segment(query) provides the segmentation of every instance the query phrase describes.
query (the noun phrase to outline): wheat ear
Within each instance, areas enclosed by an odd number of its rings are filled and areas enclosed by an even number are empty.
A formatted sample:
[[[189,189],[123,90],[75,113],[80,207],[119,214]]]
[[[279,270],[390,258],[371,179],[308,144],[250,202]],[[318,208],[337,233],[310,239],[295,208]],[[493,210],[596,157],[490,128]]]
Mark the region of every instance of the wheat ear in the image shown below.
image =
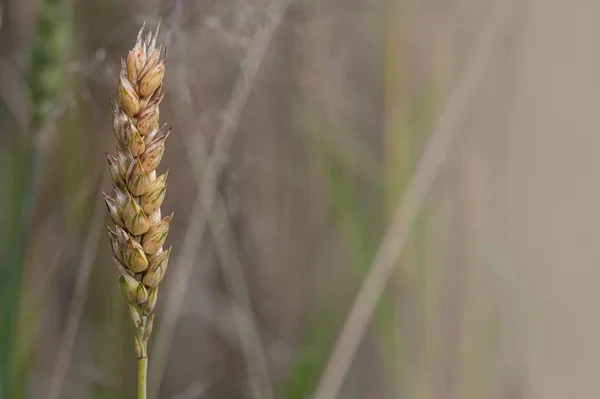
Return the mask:
[[[162,218],[160,207],[165,197],[168,171],[158,177],[156,171],[165,150],[165,142],[170,132],[166,125],[159,126],[159,105],[164,96],[163,79],[165,68],[166,54],[156,42],[158,33],[145,32],[143,25],[138,34],[135,46],[122,63],[120,75],[120,102],[113,101],[113,126],[117,141],[116,156],[106,154],[113,184],[114,197],[103,193],[108,210],[115,224],[114,229],[109,228],[109,235],[114,259],[120,272],[119,283],[136,329],[135,342],[135,351],[138,361],[138,399],[146,399],[147,371],[147,343],[152,330],[159,283],[162,279],[167,268],[171,248],[163,251],[163,245],[167,237],[172,215]]]

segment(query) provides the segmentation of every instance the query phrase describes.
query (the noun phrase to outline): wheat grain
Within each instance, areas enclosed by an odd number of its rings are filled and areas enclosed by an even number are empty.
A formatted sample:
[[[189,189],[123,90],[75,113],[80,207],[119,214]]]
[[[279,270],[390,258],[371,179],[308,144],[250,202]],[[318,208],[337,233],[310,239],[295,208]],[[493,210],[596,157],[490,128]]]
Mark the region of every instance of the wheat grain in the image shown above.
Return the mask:
[[[162,217],[160,208],[165,196],[168,171],[158,177],[156,170],[160,163],[165,149],[165,142],[170,132],[166,125],[159,126],[159,106],[164,96],[163,79],[165,69],[166,53],[157,43],[158,27],[156,33],[145,32],[143,25],[138,34],[135,46],[123,61],[119,78],[120,92],[119,102],[113,101],[113,128],[117,141],[116,156],[106,154],[113,185],[114,196],[103,193],[108,210],[115,224],[114,228],[109,228],[109,235],[114,259],[120,274],[119,283],[136,330],[135,341],[135,352],[138,359],[138,399],[146,399],[147,341],[151,335],[158,292],[158,286],[166,271],[171,249],[163,250],[173,215]]]

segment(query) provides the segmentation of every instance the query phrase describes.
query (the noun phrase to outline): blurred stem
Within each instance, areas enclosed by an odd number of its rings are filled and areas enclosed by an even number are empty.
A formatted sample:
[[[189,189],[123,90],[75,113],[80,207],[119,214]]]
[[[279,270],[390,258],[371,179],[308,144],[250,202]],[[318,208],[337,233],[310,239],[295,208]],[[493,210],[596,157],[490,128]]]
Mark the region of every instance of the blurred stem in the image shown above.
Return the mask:
[[[418,254],[417,264],[424,266],[418,268],[417,272],[420,312],[423,316],[421,325],[422,333],[422,343],[419,349],[419,375],[414,379],[418,381],[415,399],[428,398],[435,394],[435,365],[439,363],[435,349],[436,343],[441,341],[443,323],[436,314],[436,299],[439,294],[440,266],[439,262],[431,262],[427,256],[427,252],[435,253],[439,251],[439,242],[427,230],[427,225],[439,232],[442,221],[435,217],[433,211],[438,207],[433,199],[428,209],[425,203],[421,216],[417,221],[415,227],[415,234],[418,241],[416,246]],[[449,77],[453,69],[452,65],[453,39],[448,23],[448,18],[444,17],[435,27],[434,43],[431,56],[431,72],[424,96],[418,99],[411,126],[423,136],[434,130],[434,125],[439,105],[447,93]]]
[[[446,65],[434,54],[432,65],[426,76],[424,85],[415,92],[410,90],[407,79],[411,76],[409,65],[408,21],[403,6],[406,0],[388,0],[386,19],[384,66],[385,134],[384,138],[387,199],[389,217],[403,196],[415,167],[415,155],[420,153],[425,139],[434,126],[438,88],[443,86],[445,76],[439,73]],[[417,317],[415,332],[416,342],[407,342],[403,330],[408,328],[405,315],[396,311],[395,346],[392,374],[387,373],[394,385],[394,392],[396,397],[413,397],[424,389],[427,393],[432,384],[427,379],[429,368],[432,364],[431,353],[432,340],[430,327],[432,318],[430,300],[434,295],[427,257],[427,252],[433,249],[426,230],[429,221],[428,205],[424,203],[423,208],[415,223],[414,229],[400,260],[406,267],[396,268],[404,273],[397,271],[390,282],[395,291],[396,303],[409,302],[414,304]],[[408,348],[417,355],[417,368],[408,364]],[[408,287],[403,294],[399,287]]]
[[[402,6],[405,0],[388,0],[385,18],[384,59],[384,132],[385,166],[388,219],[392,217],[393,212],[402,196],[412,172],[412,163],[413,141],[407,119],[409,115],[408,109],[409,93],[406,80],[409,75],[406,19],[403,14]],[[408,344],[402,332],[405,328],[404,315],[397,311],[391,314],[394,319],[391,329],[394,336],[392,352],[383,347],[383,356],[388,359],[388,383],[392,384],[391,389],[395,397],[405,397],[409,391],[408,386],[410,379],[406,365]],[[398,266],[391,280],[392,295],[398,304],[406,300],[402,293],[401,287],[406,284],[404,280],[408,277],[400,272]],[[410,237],[399,262],[408,264],[402,270],[413,270],[415,266],[415,244],[414,237]]]
[[[359,209],[363,209],[358,200],[361,190],[365,187],[358,187],[348,169],[341,161],[326,155],[325,161],[331,188],[333,207],[351,249],[355,258],[356,276],[357,281],[362,281],[368,272],[370,263],[374,256],[376,245],[367,225],[365,215]],[[374,318],[375,330],[384,358],[391,381],[395,380],[394,376],[399,373],[398,364],[394,364],[394,352],[386,349],[392,347],[402,331],[396,327],[393,297],[387,293],[382,298],[376,310]]]
[[[22,297],[23,285],[22,277],[25,269],[26,251],[30,225],[37,193],[41,158],[40,144],[49,125],[49,121],[56,106],[56,99],[61,83],[61,76],[66,45],[65,37],[66,29],[65,23],[68,12],[68,0],[45,0],[40,3],[36,19],[36,32],[31,49],[31,59],[27,78],[32,107],[28,133],[12,138],[15,146],[12,152],[12,164],[7,169],[12,175],[8,189],[9,197],[6,202],[8,215],[6,246],[3,253],[7,263],[4,291],[2,314],[3,323],[0,332],[0,356],[7,360],[0,373],[0,393],[2,397],[13,398],[24,398],[26,369],[30,354],[21,353],[20,348],[31,348],[30,343],[26,341],[28,335],[19,333],[21,304],[29,297]]]
[[[16,330],[20,306],[21,284],[26,249],[28,216],[31,208],[37,156],[35,148],[22,138],[13,136],[7,139],[10,143],[6,153],[7,165],[6,170],[6,197],[4,202],[6,219],[2,251],[2,258],[6,262],[2,272],[2,300],[0,334],[0,397],[20,397],[19,381],[23,379],[18,366],[18,360],[14,349],[18,347],[15,342],[17,337]]]
[[[387,15],[384,63],[385,72],[384,77],[384,93],[385,103],[384,107],[385,129],[384,141],[387,191],[388,213],[391,215],[401,197],[411,173],[412,166],[411,153],[411,146],[412,142],[407,122],[407,112],[408,92],[404,78],[408,73],[408,66],[406,65],[407,51],[404,37],[403,22],[400,17],[400,4],[402,0],[389,0],[390,4]]]

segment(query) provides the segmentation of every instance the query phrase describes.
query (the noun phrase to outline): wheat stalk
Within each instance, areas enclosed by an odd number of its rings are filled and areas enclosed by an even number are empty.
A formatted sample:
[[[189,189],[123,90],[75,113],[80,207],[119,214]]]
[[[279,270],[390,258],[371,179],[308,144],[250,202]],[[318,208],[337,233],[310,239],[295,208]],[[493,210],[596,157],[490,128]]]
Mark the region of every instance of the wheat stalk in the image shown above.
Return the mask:
[[[163,250],[163,245],[167,237],[173,214],[162,218],[160,207],[165,197],[168,171],[158,177],[156,170],[163,156],[166,140],[170,132],[166,125],[159,126],[159,105],[164,96],[163,79],[165,68],[166,54],[156,42],[158,33],[144,32],[143,25],[138,34],[135,46],[122,63],[120,75],[120,102],[113,102],[114,131],[117,139],[116,156],[107,155],[110,174],[114,184],[114,197],[103,193],[108,210],[115,224],[114,229],[108,228],[114,258],[120,274],[119,283],[136,329],[135,342],[135,351],[138,361],[138,399],[146,399],[147,373],[147,342],[152,331],[159,284],[167,268],[171,248]]]

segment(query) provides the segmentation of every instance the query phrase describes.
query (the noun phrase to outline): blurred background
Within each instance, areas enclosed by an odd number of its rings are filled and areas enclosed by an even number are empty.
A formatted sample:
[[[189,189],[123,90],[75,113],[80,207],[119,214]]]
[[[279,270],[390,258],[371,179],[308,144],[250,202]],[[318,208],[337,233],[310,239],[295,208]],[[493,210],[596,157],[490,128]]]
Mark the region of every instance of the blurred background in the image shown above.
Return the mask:
[[[169,190],[162,210],[175,213],[167,245],[174,246],[169,268],[160,288],[157,317],[149,348],[149,398],[354,399],[464,399],[591,398],[600,396],[600,301],[599,188],[600,2],[591,0],[0,0],[0,398],[132,398],[136,388],[134,330],[119,289],[105,226],[111,224],[100,194],[110,188],[104,152],[115,152],[110,99],[117,96],[120,64],[144,21],[152,30],[162,18],[161,38],[168,46],[166,95],[160,119],[174,127],[159,171],[169,170]]]

